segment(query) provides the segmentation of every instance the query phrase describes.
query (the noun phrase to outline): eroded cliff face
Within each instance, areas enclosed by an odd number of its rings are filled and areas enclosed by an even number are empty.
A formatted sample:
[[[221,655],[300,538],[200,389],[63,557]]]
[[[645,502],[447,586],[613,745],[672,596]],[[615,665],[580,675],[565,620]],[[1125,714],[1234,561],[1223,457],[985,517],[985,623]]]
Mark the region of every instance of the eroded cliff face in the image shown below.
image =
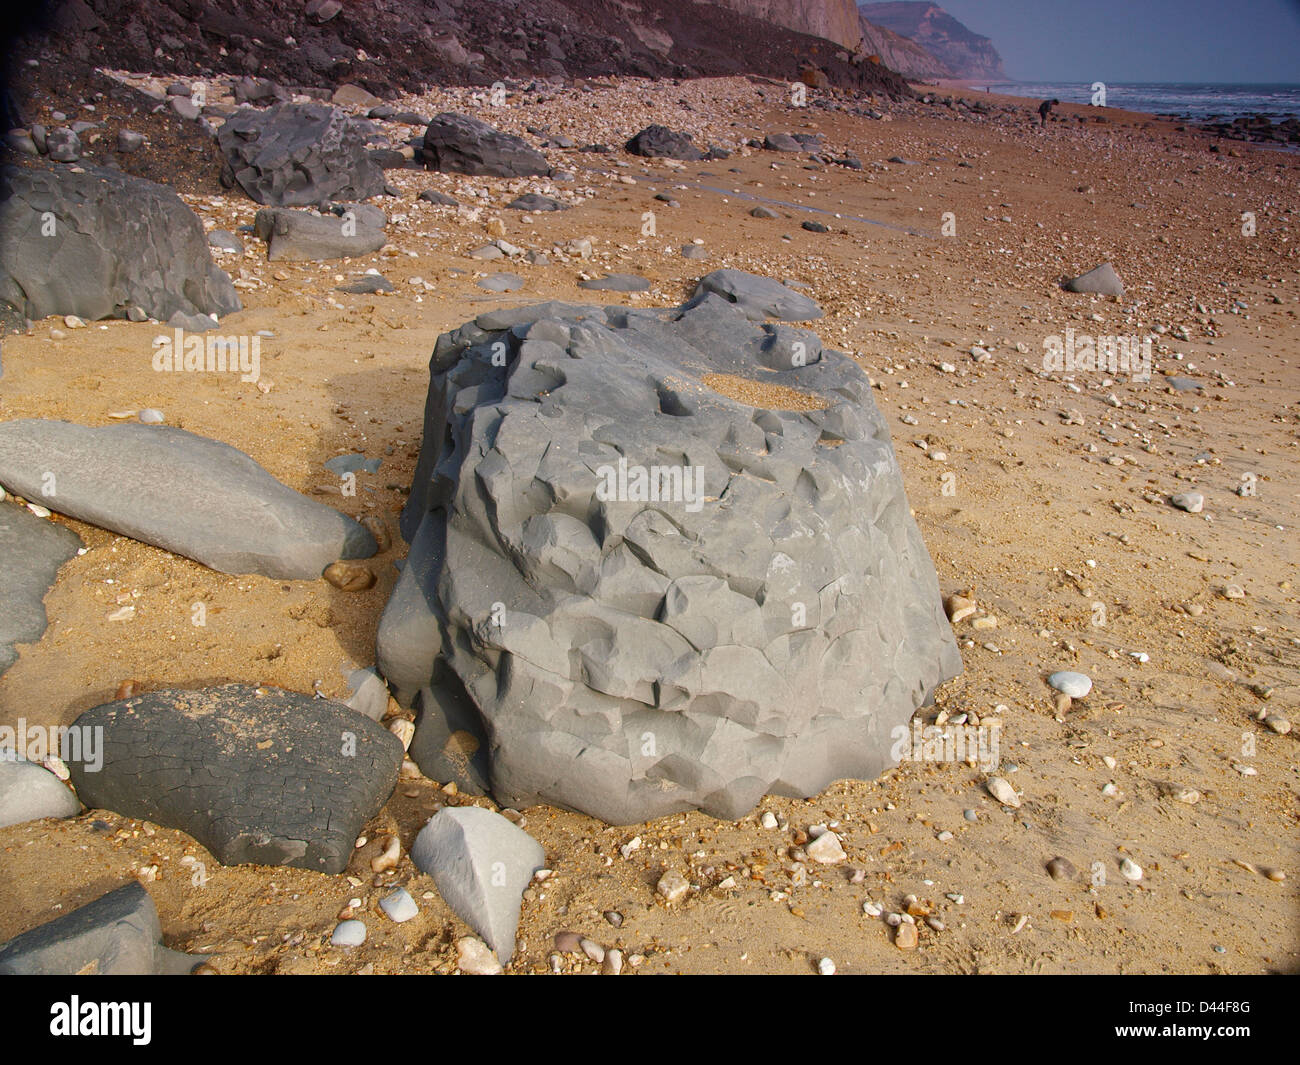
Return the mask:
[[[869,21],[865,16],[860,16],[860,23],[863,39],[861,47],[866,54],[879,56],[882,63],[909,78],[918,79],[951,78],[955,76],[946,65],[923,47],[901,35]]]
[[[953,77],[1002,79],[1006,77],[1001,58],[990,39],[976,34],[937,5],[925,2],[860,3],[859,9],[863,17],[875,24],[909,39],[922,47],[947,67]]]
[[[856,49],[862,39],[862,30],[854,0],[712,0],[710,1],[789,29],[834,41],[850,50]]]

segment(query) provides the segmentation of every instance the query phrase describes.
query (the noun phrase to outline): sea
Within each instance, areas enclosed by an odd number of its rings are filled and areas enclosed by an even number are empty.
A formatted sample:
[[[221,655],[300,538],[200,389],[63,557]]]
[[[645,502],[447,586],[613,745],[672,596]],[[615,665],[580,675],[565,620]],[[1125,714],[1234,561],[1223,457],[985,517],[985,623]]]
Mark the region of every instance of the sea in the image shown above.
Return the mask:
[[[1170,117],[1192,122],[1229,121],[1242,116],[1266,115],[1275,123],[1289,117],[1300,117],[1300,84],[1172,84],[1107,82],[1105,86],[1106,106]],[[1091,104],[1094,92],[1092,83],[988,82],[987,88],[993,92],[1042,100],[1055,98],[1068,103]],[[986,85],[977,82],[972,85],[982,90]]]

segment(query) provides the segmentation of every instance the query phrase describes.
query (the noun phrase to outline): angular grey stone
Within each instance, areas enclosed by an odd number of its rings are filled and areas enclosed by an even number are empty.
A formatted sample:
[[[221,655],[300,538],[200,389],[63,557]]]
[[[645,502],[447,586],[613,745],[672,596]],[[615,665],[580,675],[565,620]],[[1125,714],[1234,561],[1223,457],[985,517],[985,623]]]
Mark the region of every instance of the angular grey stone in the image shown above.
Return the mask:
[[[687,161],[697,161],[705,159],[705,153],[693,144],[691,135],[674,131],[662,125],[654,124],[643,129],[626,142],[625,149],[631,154],[654,158],[669,158]]]
[[[69,529],[33,514],[25,508],[8,502],[0,502],[0,674],[18,660],[14,644],[36,642],[44,633],[48,621],[42,599],[54,582],[59,568],[83,546],[80,538]],[[38,492],[32,498],[41,499]]]
[[[372,474],[377,473],[382,465],[382,459],[377,458],[369,459],[363,454],[356,453],[336,456],[324,462],[324,467],[332,472],[340,475],[348,473],[364,472]]]
[[[382,808],[396,784],[404,749],[395,735],[342,704],[280,689],[233,684],[202,690],[160,690],[94,707],[78,717],[76,727],[103,728],[103,766],[94,773],[79,763],[70,764],[71,777],[83,804],[185,831],[225,864],[287,865],[335,874],[345,870],[361,827]]]
[[[0,828],[48,817],[65,818],[76,816],[81,811],[81,805],[74,793],[53,774],[40,765],[15,756],[13,751],[0,746]]]
[[[68,163],[77,161],[80,157],[81,145],[80,139],[76,133],[67,127],[61,127],[49,131],[46,137],[47,154],[53,161]]]
[[[546,175],[550,168],[546,158],[518,137],[498,130],[481,120],[457,113],[445,112],[434,117],[426,128],[423,139],[422,159],[431,169],[483,176],[512,177]]]
[[[332,561],[370,557],[378,548],[370,532],[352,519],[285,486],[244,453],[228,445],[172,427],[123,424],[92,428],[61,421],[25,419],[0,423],[0,484],[66,515],[194,559],[214,569],[233,574],[256,574],[283,579],[316,579]],[[52,473],[57,494],[45,498],[40,489]]]
[[[767,135],[763,143],[763,149],[780,152],[800,152],[805,150],[805,146],[791,135],[778,133]]]
[[[459,205],[457,200],[451,196],[434,189],[426,189],[419,194],[416,199],[436,205],[454,207]]]
[[[217,141],[226,163],[225,181],[238,185],[256,202],[277,207],[319,205],[331,200],[358,201],[379,194],[384,185],[383,171],[369,159],[361,126],[342,111],[323,103],[278,103],[267,109],[243,108],[221,126]]]
[[[648,279],[637,275],[625,274],[611,274],[605,277],[578,281],[578,287],[590,290],[596,290],[630,292],[645,291],[651,287]]]
[[[217,327],[218,323],[206,315],[198,314],[190,314],[178,310],[169,317],[165,325],[172,329],[179,329],[191,333],[201,333],[209,331]]]
[[[533,838],[498,813],[475,807],[445,807],[432,817],[416,837],[409,855],[416,866],[433,877],[445,903],[486,941],[503,964],[508,963],[514,951],[523,891],[529,886],[535,872],[546,864],[544,850]]]
[[[800,227],[807,231],[818,233],[826,233],[830,229],[823,223],[815,221],[804,221]]]
[[[569,206],[551,198],[532,193],[527,193],[518,197],[506,205],[508,209],[512,209],[531,212],[553,212],[567,210]]]
[[[213,264],[201,223],[172,189],[107,168],[84,166],[82,173],[46,165],[0,171],[0,301],[24,311],[28,318],[73,314],[88,320],[125,316],[128,308],[137,305],[155,320],[164,321],[174,313],[226,315],[242,307],[228,275]]]
[[[814,301],[775,280],[732,269],[719,269],[704,276],[697,286],[693,299],[697,300],[709,293],[717,294],[736,306],[741,313],[752,320],[758,321],[770,317],[791,321],[802,321],[820,318],[823,313]]]
[[[517,274],[509,273],[499,273],[480,279],[477,286],[490,291],[503,292],[516,290],[523,287],[524,279]]]
[[[702,260],[708,258],[708,252],[704,247],[693,244],[689,244],[681,247],[680,251],[682,256],[689,259]]]
[[[1123,285],[1111,263],[1106,262],[1084,274],[1066,282],[1063,287],[1070,292],[1095,294],[1122,297],[1124,293]]]
[[[209,955],[188,955],[162,946],[162,933],[157,911],[151,897],[140,883],[134,881],[0,945],[0,975],[187,975]]]
[[[187,96],[173,96],[170,100],[170,105],[173,111],[181,118],[192,121],[198,118],[202,112],[200,106]]]
[[[356,281],[337,287],[336,290],[352,294],[373,294],[394,292],[396,286],[385,278],[379,275],[367,274]]]
[[[775,219],[779,217],[778,212],[766,206],[761,205],[754,208],[749,212],[752,217],[763,219]]]
[[[767,792],[811,797],[837,778],[874,776],[893,763],[894,732],[961,666],[932,565],[911,515],[885,420],[872,403],[869,380],[853,360],[812,343],[794,360],[802,330],[756,325],[719,295],[705,291],[684,307],[663,310],[546,305],[495,310],[439,338],[433,356],[423,444],[402,526],[410,554],[379,625],[377,664],[398,701],[420,710],[409,755],[428,773],[520,809],[544,801],[625,825],[696,807],[723,818],[739,818]],[[824,409],[798,411],[752,408],[704,384],[709,374],[738,376],[795,389],[823,401]],[[774,282],[738,275],[728,287],[769,305],[803,298]]]
[[[351,690],[351,694],[344,704],[376,722],[381,721],[387,711],[389,694],[386,684],[372,666],[367,668],[354,670],[347,674],[347,682]]]
[[[258,236],[268,242],[268,261],[318,261],[362,256],[381,249],[386,243],[385,227],[388,220],[382,210],[370,205],[358,204],[334,213],[318,214],[310,211],[281,208],[262,208],[255,215],[255,229]]]
[[[16,152],[33,157],[39,156],[41,152],[30,132],[20,129],[9,131],[5,136],[5,143]]]
[[[236,252],[242,252],[244,248],[244,243],[230,231],[222,229],[216,229],[209,232],[207,238],[209,246],[222,250]]]

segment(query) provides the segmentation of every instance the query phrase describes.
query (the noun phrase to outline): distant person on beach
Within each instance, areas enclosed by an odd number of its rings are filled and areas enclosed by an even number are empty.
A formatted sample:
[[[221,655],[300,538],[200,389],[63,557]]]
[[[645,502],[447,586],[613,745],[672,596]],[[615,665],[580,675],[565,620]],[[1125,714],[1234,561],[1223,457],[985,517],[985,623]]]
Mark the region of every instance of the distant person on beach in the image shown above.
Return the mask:
[[[1040,127],[1044,127],[1048,116],[1054,105],[1059,105],[1060,100],[1054,98],[1050,100],[1044,100],[1040,105],[1038,109],[1040,116]]]

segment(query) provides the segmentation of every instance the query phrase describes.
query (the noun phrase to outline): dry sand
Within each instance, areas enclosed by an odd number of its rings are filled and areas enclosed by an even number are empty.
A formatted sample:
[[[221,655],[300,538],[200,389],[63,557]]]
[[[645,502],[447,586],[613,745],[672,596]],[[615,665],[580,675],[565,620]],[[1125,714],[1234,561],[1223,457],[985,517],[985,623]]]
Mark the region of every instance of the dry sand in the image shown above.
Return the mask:
[[[53,318],[5,342],[0,418],[51,417],[104,425],[113,413],[157,406],[170,423],[242,448],[280,479],[351,514],[396,521],[418,452],[427,363],[437,334],[492,306],[552,299],[589,302],[576,280],[610,270],[649,276],[649,293],[607,300],[651,307],[678,302],[704,271],[725,265],[803,282],[827,314],[815,327],[827,346],[854,353],[874,382],[944,594],[969,591],[981,613],[956,625],[966,669],[919,718],[965,713],[1000,720],[1001,773],[1023,797],[1015,811],[989,797],[981,768],[961,762],[907,762],[873,782],[840,782],[812,800],[769,799],[738,824],[691,813],[624,829],[544,806],[524,812],[554,874],[527,891],[513,972],[550,972],[553,935],[568,928],[644,960],[625,972],[813,972],[822,956],[848,972],[1293,972],[1297,970],[1297,734],[1279,735],[1258,720],[1263,711],[1294,719],[1300,691],[1297,597],[1300,157],[1242,146],[1212,154],[1209,139],[1139,115],[1037,126],[1032,110],[979,121],[920,105],[892,106],[885,122],[775,104],[780,92],[741,80],[653,86],[632,82],[486,116],[516,132],[529,123],[614,145],[651,120],[724,144],[768,132],[824,132],[829,146],[858,153],[866,170],[806,169],[802,158],[755,151],[685,168],[612,155],[549,152],[578,179],[563,186],[394,171],[389,248],[366,259],[324,264],[266,264],[260,243],[217,262],[251,283],[222,333],[274,332],[262,345],[263,389],[229,378],[152,372],[154,325],[107,322],[72,331]],[[157,902],[168,946],[209,953],[223,973],[454,971],[456,938],[468,932],[406,858],[378,877],[368,866],[392,828],[406,846],[439,803],[487,802],[444,793],[436,781],[403,779],[343,878],[285,868],[223,867],[183,834],[103,812],[0,829],[0,941],[142,874]],[[345,698],[342,663],[371,664],[376,627],[405,544],[376,559],[377,585],[364,592],[225,574],[70,520],[87,545],[46,598],[51,627],[0,680],[0,722],[68,723],[132,678],[149,687],[256,682]],[[1045,336],[1078,333],[1157,335],[1153,381],[1039,373]],[[489,240],[498,218],[510,243],[542,252],[590,236],[592,260],[482,264],[464,255]],[[810,869],[806,885],[795,886],[788,849],[815,824],[836,823],[849,861]],[[1110,259],[1129,289],[1122,301],[1063,293],[1059,281]],[[204,218],[226,229],[252,220],[250,200],[192,194],[185,197]],[[349,498],[322,462],[355,450],[384,460]],[[865,901],[895,912],[917,895],[920,947],[904,951]],[[356,950],[327,945],[339,909],[359,896],[371,938]],[[1059,714],[1044,676],[1063,667],[1091,675],[1094,691]],[[528,188],[575,202],[574,210],[523,217],[502,205]],[[375,907],[389,884],[409,887],[422,913],[396,926]],[[390,296],[350,296],[332,290],[373,266],[399,286]],[[424,187],[482,195],[477,213],[415,203]],[[671,907],[653,893],[664,869],[683,871],[697,889]],[[502,268],[524,275],[524,291],[495,297],[473,283]],[[1195,487],[1207,497],[1203,514],[1172,509],[1168,494]],[[843,216],[782,207],[780,220],[753,219],[754,196]],[[465,100],[450,91],[405,102],[428,113]],[[1045,864],[1060,855],[1075,866],[1074,879],[1050,879]],[[1203,391],[1173,391],[1163,374],[1194,377]],[[710,258],[688,261],[678,249],[699,237]],[[1119,875],[1126,855],[1146,872],[1137,884]],[[566,954],[564,971],[593,971],[595,963]],[[1257,214],[1257,236],[1242,236],[1241,212]],[[657,236],[642,237],[643,212],[654,210]],[[193,603],[206,603],[207,626],[191,625]],[[799,229],[810,218],[830,224],[827,235]],[[1172,797],[1180,787],[1201,793],[1194,806]],[[133,620],[106,620],[129,600]],[[938,235],[950,210],[957,235]],[[759,827],[766,810],[786,827]]]

